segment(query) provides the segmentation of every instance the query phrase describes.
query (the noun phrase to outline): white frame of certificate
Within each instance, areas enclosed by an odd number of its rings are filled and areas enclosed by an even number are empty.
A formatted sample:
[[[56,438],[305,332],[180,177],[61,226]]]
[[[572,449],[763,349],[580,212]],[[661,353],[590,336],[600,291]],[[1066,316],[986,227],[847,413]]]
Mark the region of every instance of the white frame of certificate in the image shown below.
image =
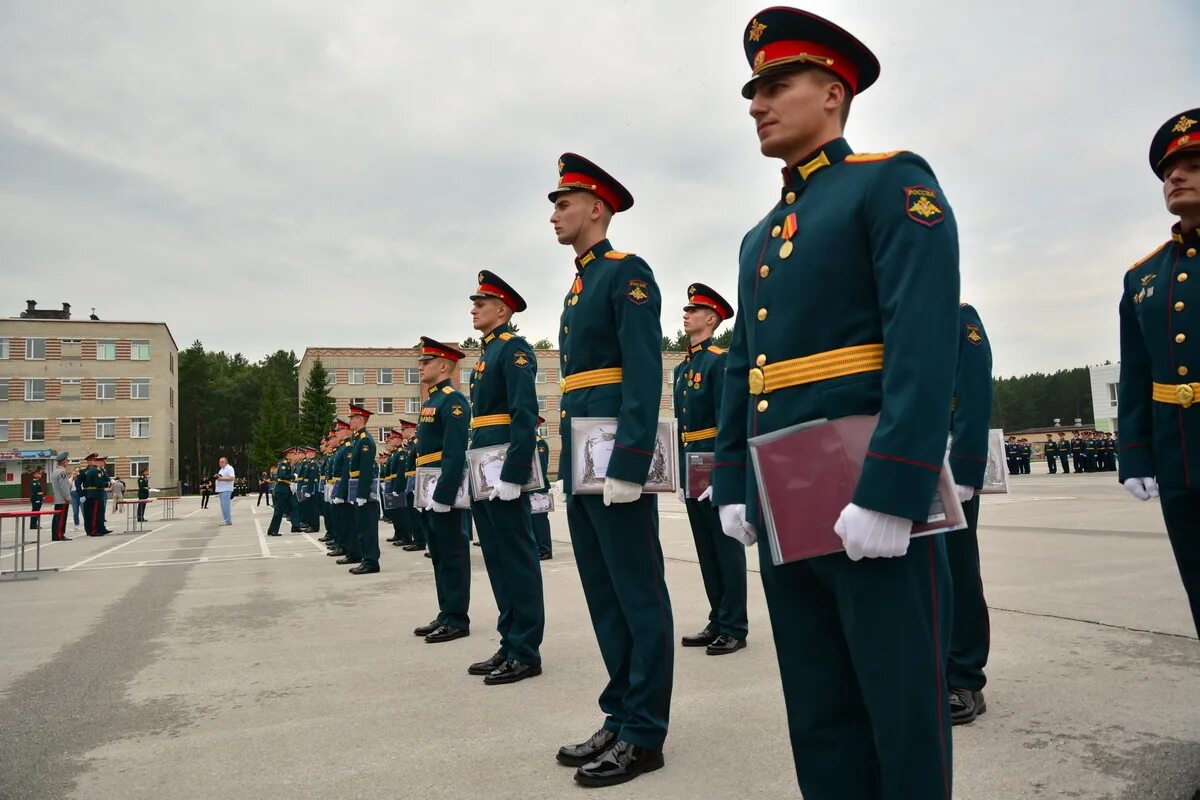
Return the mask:
[[[505,443],[496,445],[467,450],[467,467],[469,475],[472,499],[477,502],[488,501],[494,485],[489,482],[484,469],[497,461],[502,465],[506,458],[509,444]],[[529,478],[522,487],[523,494],[547,488],[541,468],[540,459],[535,457]]]
[[[599,494],[603,492],[605,475],[597,475],[588,445],[601,437],[606,441],[616,441],[618,419],[614,417],[578,417],[571,419],[572,463],[572,494]],[[658,423],[654,454],[649,475],[642,488],[645,493],[676,493],[678,486],[677,420],[659,418]],[[602,470],[607,473],[607,463]]]
[[[978,494],[1007,494],[1009,490],[1008,481],[1007,460],[1004,454],[1004,435],[1002,429],[988,429],[988,445],[987,464],[983,484]]]
[[[432,505],[432,495],[442,471],[439,466],[417,467],[416,482],[414,496],[414,507],[428,510]],[[470,508],[470,503],[467,474],[464,469],[463,479],[452,508],[465,510]]]
[[[532,514],[546,514],[554,510],[554,495],[550,492],[535,492],[529,494]]]

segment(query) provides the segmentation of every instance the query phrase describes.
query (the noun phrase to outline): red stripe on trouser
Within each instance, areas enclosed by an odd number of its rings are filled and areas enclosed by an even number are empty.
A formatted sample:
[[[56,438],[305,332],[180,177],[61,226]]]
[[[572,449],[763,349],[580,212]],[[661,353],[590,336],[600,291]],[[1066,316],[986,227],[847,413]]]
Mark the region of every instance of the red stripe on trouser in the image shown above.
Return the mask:
[[[945,661],[940,651],[940,634],[937,586],[936,581],[935,554],[932,537],[928,538],[932,604],[933,639],[935,655],[936,698],[938,711],[938,727],[941,767],[946,800],[951,798],[950,782],[946,767],[946,753],[944,709],[947,703],[947,687],[943,669]]]
[[[92,514],[92,533],[98,533],[98,518],[101,507],[105,501],[103,500],[97,501],[93,499]]]

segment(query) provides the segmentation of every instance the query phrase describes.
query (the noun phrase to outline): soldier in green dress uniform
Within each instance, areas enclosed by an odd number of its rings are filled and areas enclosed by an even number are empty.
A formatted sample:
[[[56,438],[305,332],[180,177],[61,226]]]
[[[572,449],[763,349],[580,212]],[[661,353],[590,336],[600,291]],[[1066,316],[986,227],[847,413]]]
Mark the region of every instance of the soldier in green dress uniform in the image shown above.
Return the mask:
[[[433,562],[439,613],[436,619],[414,630],[414,635],[423,636],[427,643],[442,643],[469,636],[470,566],[470,548],[463,526],[463,511],[452,507],[465,477],[466,455],[471,407],[466,397],[453,386],[451,378],[456,365],[466,355],[459,350],[427,337],[421,337],[420,376],[425,399],[421,408],[416,438],[419,443],[415,463],[416,467],[440,467],[440,472],[430,507],[422,514],[430,555]]]
[[[329,469],[330,476],[328,480],[332,483],[329,518],[329,523],[334,539],[328,556],[338,558],[339,562],[344,558],[356,558],[357,544],[353,522],[353,505],[347,503],[349,472],[349,453],[351,430],[349,423],[338,418],[335,423],[335,438],[333,455]],[[358,563],[351,560],[344,563]]]
[[[1065,438],[1065,433],[1060,431],[1056,443],[1056,449],[1059,461],[1064,474],[1070,474],[1071,470],[1070,463],[1071,462],[1070,455],[1071,451],[1070,440]]]
[[[291,506],[292,498],[292,485],[297,478],[291,464],[296,448],[287,448],[281,452],[281,459],[276,468],[275,484],[272,491],[273,499],[273,510],[266,536],[281,536],[280,528],[285,514]],[[293,516],[291,532],[299,532]]]
[[[101,536],[111,532],[104,525],[105,487],[107,483],[107,476],[102,468],[99,455],[92,453],[85,457],[86,467],[82,475],[81,488],[83,498],[84,525],[87,536]]]
[[[43,473],[39,467],[33,471],[30,486],[30,499],[32,511],[40,511],[44,502],[45,494],[45,490],[42,477]],[[35,529],[39,528],[40,517],[35,516],[29,518],[28,528]]]
[[[149,468],[145,467],[140,472],[137,481],[137,499],[141,501],[148,500],[150,495],[149,476]],[[139,503],[136,513],[136,517],[139,522],[145,522],[146,503]]]
[[[927,519],[944,463],[958,344],[959,288],[957,232],[951,209],[928,163],[913,153],[855,154],[842,136],[850,102],[876,81],[880,67],[874,55],[850,33],[811,13],[777,6],[760,12],[747,24],[742,41],[754,75],[744,88],[763,155],[784,160],[783,184],[773,206],[741,242],[737,320],[731,341],[717,442],[713,494],[726,534],[751,543],[763,528],[757,485],[748,456],[747,438],[826,418],[880,414],[855,492],[834,527],[846,551],[776,566],[765,543],[759,547],[760,571],[773,630],[799,787],[807,800],[875,798],[951,798],[951,739],[945,670],[949,633],[949,576],[943,535],[910,539],[913,522]]]
[[[336,563],[357,563],[348,572],[357,575],[380,572],[379,561],[380,553],[378,535],[379,505],[375,490],[378,471],[376,442],[365,427],[372,413],[364,407],[352,404],[350,408],[351,437],[347,440],[349,447],[347,459],[348,466],[347,505],[353,525],[353,537],[356,541],[356,552],[341,559]]]
[[[1159,495],[1164,519],[1197,630],[1200,635],[1200,538],[1197,534],[1197,521],[1200,517],[1200,406],[1196,406],[1200,383],[1185,381],[1200,374],[1200,358],[1190,353],[1200,342],[1191,318],[1200,306],[1200,292],[1191,297],[1200,277],[1200,107],[1167,119],[1155,135],[1150,146],[1150,165],[1162,182],[1166,209],[1180,220],[1172,227],[1170,239],[1127,271],[1120,308],[1121,360],[1118,406],[1119,454],[1119,480],[1137,499],[1146,500]]]
[[[747,611],[746,554],[742,544],[724,535],[716,508],[711,503],[711,486],[697,497],[687,498],[687,454],[692,453],[712,453],[715,447],[725,373],[726,351],[712,344],[712,337],[720,323],[735,316],[733,307],[711,287],[696,282],[688,288],[688,303],[684,306],[683,331],[691,337],[687,353],[674,372],[674,407],[680,433],[679,453],[680,497],[684,501],[695,545],[710,611],[706,627],[697,634],[682,637],[681,644],[686,647],[705,647],[708,655],[730,654],[745,647],[748,629]]]
[[[980,502],[977,492],[983,485],[988,456],[988,430],[993,400],[991,347],[982,321],[974,306],[964,303],[960,307],[960,319],[957,366],[951,416],[952,446],[949,459],[968,528],[945,537],[953,589],[952,628],[947,673],[952,724],[968,724],[987,709],[982,690],[986,682],[984,670],[990,649],[990,623],[982,585],[977,530]],[[1047,442],[1047,460],[1053,465],[1053,442]]]
[[[567,152],[558,160],[559,182],[549,197],[555,208],[550,219],[560,244],[572,246],[576,255],[574,281],[566,296],[560,324],[562,476],[571,539],[591,619],[610,680],[598,699],[605,718],[603,726],[584,742],[559,749],[558,762],[577,767],[575,781],[591,787],[621,783],[663,766],[662,746],[667,733],[673,678],[673,622],[659,538],[657,496],[642,493],[655,455],[657,426],[662,391],[661,296],[650,266],[638,256],[614,250],[606,237],[611,217],[632,207],[633,196],[605,171],[581,156]],[[616,417],[617,429],[601,495],[573,492],[571,422],[574,417]]]
[[[1044,445],[1044,453],[1045,459],[1048,469],[1048,474],[1057,474],[1057,461],[1058,449],[1057,444],[1053,438],[1053,434],[1048,433],[1046,436],[1046,441]]]
[[[425,551],[427,547],[427,539],[425,521],[420,510],[416,508],[414,494],[416,470],[416,462],[419,446],[419,442],[416,434],[417,425],[409,423],[401,423],[405,428],[407,448],[403,469],[404,482],[411,534],[411,541],[400,546],[404,551],[411,552]],[[411,424],[411,428],[405,427]]]
[[[471,422],[470,449],[502,447],[504,455],[497,482],[486,499],[471,501],[472,517],[498,610],[499,650],[488,659],[469,665],[468,674],[483,675],[486,685],[510,684],[542,674],[540,646],[544,635],[545,621],[542,578],[531,522],[530,499],[521,491],[534,469],[537,409],[536,385],[537,359],[528,342],[513,330],[510,318],[528,307],[518,292],[498,275],[485,269],[478,274],[478,287],[472,295],[472,325],[481,336],[482,350],[470,376]]]
[[[385,442],[387,454],[380,477],[381,504],[388,505],[403,497],[403,466],[406,448],[402,428],[391,428]],[[393,533],[386,541],[391,544],[403,543],[407,535],[407,509],[402,505],[383,509],[383,517],[392,525]]]
[[[531,513],[531,524],[538,550],[539,560],[543,561],[552,559],[553,551],[549,513]],[[535,494],[548,494],[550,490],[549,467],[549,444],[538,434],[536,440],[537,455],[545,481],[543,488],[534,491]],[[536,422],[539,427],[545,424],[545,418],[539,415]]]

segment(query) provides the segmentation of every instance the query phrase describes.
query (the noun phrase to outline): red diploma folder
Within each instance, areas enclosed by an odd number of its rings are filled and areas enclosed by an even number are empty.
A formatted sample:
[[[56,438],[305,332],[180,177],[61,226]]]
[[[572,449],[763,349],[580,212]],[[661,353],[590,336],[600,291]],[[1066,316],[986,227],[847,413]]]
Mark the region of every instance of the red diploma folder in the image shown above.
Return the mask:
[[[846,416],[832,421],[822,419],[797,425],[750,439],[748,443],[759,489],[766,537],[771,548],[773,563],[779,565],[845,550],[842,542],[833,529],[842,509],[851,502],[860,479],[869,445],[879,418],[875,416]],[[912,537],[966,528],[965,518],[954,487],[947,451],[937,489],[926,521],[913,524]]]

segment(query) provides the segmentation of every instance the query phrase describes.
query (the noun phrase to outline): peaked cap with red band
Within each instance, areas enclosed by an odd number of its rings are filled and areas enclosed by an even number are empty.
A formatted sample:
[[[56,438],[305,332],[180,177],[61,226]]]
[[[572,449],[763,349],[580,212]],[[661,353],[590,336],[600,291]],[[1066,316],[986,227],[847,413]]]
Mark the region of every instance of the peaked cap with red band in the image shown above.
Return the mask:
[[[1200,109],[1193,109],[1174,116],[1161,126],[1155,135],[1150,146],[1149,159],[1152,169],[1161,180],[1168,162],[1176,156],[1185,152],[1193,152],[1200,149]]]
[[[391,428],[388,433],[387,439],[396,438],[402,438],[403,434],[401,430],[397,428]]]
[[[734,314],[734,309],[722,296],[710,287],[700,283],[694,283],[688,287],[688,302],[684,310],[700,307],[708,308],[714,311],[720,316],[722,321],[729,320]]]
[[[808,64],[827,70],[842,80],[854,95],[861,94],[879,78],[880,68],[877,58],[861,41],[835,24],[815,14],[789,7],[772,7],[759,12],[746,27],[743,38],[746,56],[754,75],[743,87],[742,96],[748,99],[753,97],[757,80],[764,75]]]
[[[523,298],[506,282],[493,272],[483,270],[478,275],[478,281],[479,285],[475,293],[470,296],[471,301],[489,297],[496,298],[500,300],[515,312],[521,312],[527,309],[527,305]]]
[[[364,407],[359,405],[351,404],[349,407],[349,412],[351,417],[360,417],[365,420],[369,419],[372,414],[369,410]]]
[[[559,179],[558,187],[547,195],[551,202],[555,202],[560,194],[573,191],[588,191],[603,200],[615,213],[627,210],[634,204],[634,199],[630,192],[614,178],[594,163],[583,157],[573,153],[568,152],[562,154],[558,162]]]
[[[341,418],[337,418],[335,422],[335,426],[334,430],[342,430],[349,429],[349,423]]]
[[[456,363],[460,360],[465,357],[465,353],[428,337],[422,336],[420,339],[422,354],[418,357],[418,361],[426,361],[436,358],[445,358]]]
[[[419,426],[417,423],[406,420],[401,419],[399,424],[401,429],[404,430],[406,429],[411,430],[415,429]]]

